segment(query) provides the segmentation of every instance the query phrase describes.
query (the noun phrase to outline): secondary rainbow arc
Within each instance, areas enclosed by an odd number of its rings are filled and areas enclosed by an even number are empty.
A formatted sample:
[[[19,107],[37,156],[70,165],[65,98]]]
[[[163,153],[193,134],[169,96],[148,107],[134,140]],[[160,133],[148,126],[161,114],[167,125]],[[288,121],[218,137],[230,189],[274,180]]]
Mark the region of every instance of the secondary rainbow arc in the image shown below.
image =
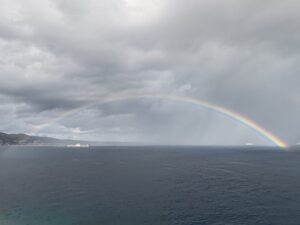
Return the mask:
[[[287,148],[288,144],[280,138],[262,126],[250,119],[240,114],[222,106],[205,101],[196,98],[184,96],[180,96],[165,94],[139,94],[136,93],[132,94],[123,94],[104,97],[99,98],[95,101],[89,104],[85,105],[81,107],[70,110],[63,113],[57,117],[37,127],[37,132],[45,128],[67,116],[89,107],[102,103],[106,103],[141,98],[154,98],[170,100],[175,101],[188,103],[200,106],[218,113],[228,117],[236,121],[254,131],[261,136],[275,145],[282,148]]]

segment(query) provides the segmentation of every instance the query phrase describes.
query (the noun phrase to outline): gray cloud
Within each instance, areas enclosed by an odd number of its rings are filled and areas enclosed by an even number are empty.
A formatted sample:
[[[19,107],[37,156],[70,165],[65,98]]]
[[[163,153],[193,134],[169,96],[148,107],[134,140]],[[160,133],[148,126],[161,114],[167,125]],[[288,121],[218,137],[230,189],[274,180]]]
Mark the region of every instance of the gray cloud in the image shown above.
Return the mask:
[[[133,92],[170,93],[176,95],[186,95],[220,104],[251,118],[291,143],[298,142],[299,136],[299,81],[299,24],[298,2],[294,0],[281,1],[235,0],[224,1],[168,0],[161,1],[121,0],[88,0],[84,2],[64,0],[29,0],[25,2],[18,0],[0,0],[2,6],[0,10],[0,87],[1,103],[0,112],[5,121],[1,127],[2,131],[36,133],[34,127],[59,116],[65,112],[91,103],[105,95]],[[86,114],[77,117],[70,115],[40,132],[44,135],[56,135],[62,137],[83,137],[87,139],[106,139],[146,140],[161,143],[242,143],[248,140],[261,143],[260,138],[255,139],[249,131],[213,114],[208,121],[202,111],[185,104],[178,105],[160,104],[155,101],[147,102],[138,99],[131,102],[127,101],[114,105],[97,108],[92,115]],[[203,125],[196,128],[190,128],[195,123]]]

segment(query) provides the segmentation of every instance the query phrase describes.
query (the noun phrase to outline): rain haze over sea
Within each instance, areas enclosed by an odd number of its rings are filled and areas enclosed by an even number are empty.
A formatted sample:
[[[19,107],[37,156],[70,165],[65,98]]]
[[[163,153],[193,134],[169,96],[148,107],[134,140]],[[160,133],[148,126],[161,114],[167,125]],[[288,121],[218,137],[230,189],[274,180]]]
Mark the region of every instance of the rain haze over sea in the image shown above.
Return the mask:
[[[293,147],[300,141],[300,66],[300,0],[61,0],[0,0],[0,225],[300,225],[300,146]]]
[[[263,128],[273,140],[282,139],[277,143],[292,145],[300,141],[299,118],[300,111],[299,66],[300,58],[299,31],[300,27],[299,0],[242,0],[148,0],[87,0],[83,2],[79,0],[0,0],[0,132],[9,133],[22,133],[66,139],[112,142],[116,141],[176,145],[243,145],[249,142],[259,145],[271,144],[256,136],[239,123],[231,120],[213,111],[232,112],[226,116],[237,116],[245,122],[251,121],[255,128]],[[189,103],[205,102],[215,110],[208,111]],[[106,99],[121,98],[122,101],[109,104],[102,104]],[[159,96],[163,99],[137,98],[147,96]]]

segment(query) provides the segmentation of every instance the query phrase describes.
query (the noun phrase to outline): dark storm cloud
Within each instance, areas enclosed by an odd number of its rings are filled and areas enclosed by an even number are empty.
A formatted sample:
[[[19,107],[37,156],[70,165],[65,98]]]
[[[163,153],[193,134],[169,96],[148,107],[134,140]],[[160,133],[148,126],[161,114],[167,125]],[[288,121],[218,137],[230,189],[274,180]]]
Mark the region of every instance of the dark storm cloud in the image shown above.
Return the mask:
[[[300,93],[297,83],[300,83],[299,70],[299,3],[295,0],[280,1],[268,0],[263,1],[253,0],[240,1],[236,0],[223,1],[169,0],[162,1],[120,0],[83,1],[55,0],[29,0],[25,2],[18,0],[0,0],[2,6],[0,10],[0,93],[6,101],[10,102],[16,118],[13,123],[16,128],[18,123],[31,123],[30,112],[46,119],[51,113],[73,109],[93,102],[105,95],[129,92],[169,93],[196,97],[217,103],[247,115],[292,143],[298,141],[300,134],[298,130],[299,124],[297,117],[300,112],[298,100]],[[138,119],[143,110],[149,110],[145,104],[141,104],[135,115],[135,120],[130,119],[127,126],[133,126],[142,121],[146,124],[143,129],[153,133],[151,125],[156,122],[161,123],[162,113],[155,116],[155,111],[146,111],[147,119]],[[121,114],[132,107],[129,103],[117,108],[120,112],[108,108],[102,117]],[[193,116],[190,115],[186,124],[193,124]],[[173,139],[183,133],[174,131]],[[16,110],[13,105],[21,105]],[[69,121],[68,126],[72,127]]]

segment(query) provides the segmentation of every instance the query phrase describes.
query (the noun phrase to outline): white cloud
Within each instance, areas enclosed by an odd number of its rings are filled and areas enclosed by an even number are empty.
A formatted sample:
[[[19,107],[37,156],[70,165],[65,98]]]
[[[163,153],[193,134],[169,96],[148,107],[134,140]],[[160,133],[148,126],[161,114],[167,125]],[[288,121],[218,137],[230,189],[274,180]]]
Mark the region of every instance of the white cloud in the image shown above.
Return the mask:
[[[0,93],[10,106],[12,111],[1,129],[14,132],[24,131],[28,132],[41,123],[64,112],[90,103],[104,95],[131,92],[158,92],[188,95],[220,104],[246,115],[292,143],[298,139],[299,132],[298,116],[300,112],[298,99],[300,94],[298,86],[299,81],[299,30],[300,26],[296,0],[281,1],[235,0],[223,2],[216,0],[203,1],[183,0],[144,1],[140,0],[88,0],[84,2],[77,0],[0,0],[0,86]],[[111,109],[108,113],[113,117],[97,118],[104,123],[105,119],[107,124],[99,138],[106,133],[115,138],[142,139],[154,132],[151,126],[160,121],[157,134],[162,140],[175,140],[183,135],[174,127],[174,133],[162,133],[168,126],[172,126],[172,107],[169,107],[169,121],[164,124],[155,115],[148,112],[143,120],[135,118],[119,120],[112,116],[119,113]],[[65,124],[65,128],[58,126],[48,135],[62,131],[60,137],[77,130],[85,132],[84,126],[90,123],[87,117],[84,119],[74,119],[74,124]],[[249,134],[236,129],[229,130],[233,138],[230,142],[244,143],[253,140],[246,140]],[[216,142],[210,137],[224,130],[212,121],[213,126],[219,129],[204,129],[203,142]],[[182,128],[189,122],[181,119],[184,115],[174,113],[174,120],[183,121]],[[185,137],[187,142],[200,142],[198,135]],[[129,106],[122,103],[118,110],[126,110]],[[84,138],[97,137],[87,133]],[[131,129],[132,134],[126,134],[126,128]],[[122,126],[117,125],[112,122],[117,120]],[[141,103],[140,107],[148,107]]]

